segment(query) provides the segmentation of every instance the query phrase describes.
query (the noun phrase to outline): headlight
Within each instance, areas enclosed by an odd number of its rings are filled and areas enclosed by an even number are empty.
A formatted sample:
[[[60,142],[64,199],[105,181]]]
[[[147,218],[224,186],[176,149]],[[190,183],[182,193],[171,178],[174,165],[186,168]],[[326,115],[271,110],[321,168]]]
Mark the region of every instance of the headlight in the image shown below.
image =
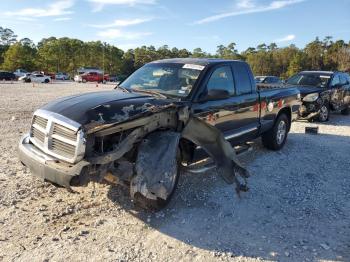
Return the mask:
[[[303,101],[308,102],[312,102],[316,101],[319,97],[319,93],[314,93],[306,95],[303,99]]]

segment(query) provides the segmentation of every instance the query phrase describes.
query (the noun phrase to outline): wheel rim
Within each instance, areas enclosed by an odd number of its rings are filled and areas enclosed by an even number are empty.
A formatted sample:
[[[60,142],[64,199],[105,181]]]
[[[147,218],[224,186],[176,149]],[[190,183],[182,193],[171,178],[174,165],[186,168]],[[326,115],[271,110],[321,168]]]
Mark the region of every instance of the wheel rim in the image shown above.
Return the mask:
[[[320,117],[321,121],[326,121],[328,117],[328,108],[324,105],[323,105],[320,110]]]
[[[279,125],[278,123],[277,134],[277,144],[282,144],[284,140],[286,135],[286,131],[287,129],[285,121],[280,121]]]

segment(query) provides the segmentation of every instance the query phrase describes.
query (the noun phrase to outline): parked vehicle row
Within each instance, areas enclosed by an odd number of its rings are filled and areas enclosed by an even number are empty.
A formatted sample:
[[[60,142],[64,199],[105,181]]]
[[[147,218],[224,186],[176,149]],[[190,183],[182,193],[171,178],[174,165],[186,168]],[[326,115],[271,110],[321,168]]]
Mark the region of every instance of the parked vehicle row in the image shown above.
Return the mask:
[[[0,80],[7,80],[9,81],[18,80],[26,82],[49,82],[52,80],[56,80],[63,81],[71,79],[68,73],[63,72],[53,73],[49,73],[41,71],[28,72],[22,69],[18,69],[14,72],[0,71]],[[116,75],[102,74],[103,71],[97,68],[93,67],[84,67],[78,69],[78,74],[74,76],[73,80],[77,82],[99,82],[97,83],[106,82],[116,82],[126,79],[122,76],[118,77]],[[47,81],[48,77],[51,78]]]

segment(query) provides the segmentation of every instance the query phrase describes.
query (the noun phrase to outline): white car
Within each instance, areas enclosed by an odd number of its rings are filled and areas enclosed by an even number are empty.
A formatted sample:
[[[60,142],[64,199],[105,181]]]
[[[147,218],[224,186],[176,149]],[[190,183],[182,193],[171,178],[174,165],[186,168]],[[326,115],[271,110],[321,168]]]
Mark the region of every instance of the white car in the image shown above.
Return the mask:
[[[74,81],[77,82],[81,83],[82,82],[82,78],[81,75],[77,74],[79,75],[75,75],[74,77]]]
[[[19,78],[20,81],[23,81],[28,83],[32,82],[41,83],[49,83],[51,80],[51,78],[42,74],[26,74],[28,75]]]
[[[13,72],[17,78],[19,78],[27,75],[29,73],[25,70],[21,69],[17,69],[17,70]]]
[[[68,74],[63,72],[60,72],[56,74],[55,77],[56,80],[68,80],[70,79]]]

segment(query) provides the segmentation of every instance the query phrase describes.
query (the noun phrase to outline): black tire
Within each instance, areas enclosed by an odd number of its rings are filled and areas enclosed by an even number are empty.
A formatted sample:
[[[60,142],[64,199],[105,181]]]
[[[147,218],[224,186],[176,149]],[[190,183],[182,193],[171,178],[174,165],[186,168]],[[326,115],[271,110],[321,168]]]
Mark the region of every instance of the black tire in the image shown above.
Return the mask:
[[[317,120],[320,122],[325,122],[329,120],[329,116],[330,112],[329,114],[330,110],[329,112],[330,109],[328,104],[322,104],[320,108],[320,114],[318,116]]]
[[[283,114],[279,115],[275,122],[273,127],[268,131],[262,135],[262,142],[265,147],[269,149],[274,150],[276,151],[282,149],[286,141],[288,134],[290,123],[289,119],[286,114],[282,113]],[[284,133],[283,135],[283,131],[284,129]]]
[[[159,198],[156,200],[149,199],[145,197],[140,193],[135,194],[133,199],[134,205],[138,207],[148,211],[155,212],[159,211],[165,207],[170,201],[177,187],[180,174],[180,162],[181,164],[180,155],[180,151],[177,155],[177,172],[174,184],[170,194],[169,195],[166,200]]]
[[[44,83],[49,83],[51,81],[47,79],[46,80],[45,78]]]
[[[27,78],[24,82],[28,83],[32,82],[31,81],[30,77],[28,80]]]
[[[345,109],[341,110],[341,114],[344,115],[349,115],[350,113],[350,108],[348,105]]]

